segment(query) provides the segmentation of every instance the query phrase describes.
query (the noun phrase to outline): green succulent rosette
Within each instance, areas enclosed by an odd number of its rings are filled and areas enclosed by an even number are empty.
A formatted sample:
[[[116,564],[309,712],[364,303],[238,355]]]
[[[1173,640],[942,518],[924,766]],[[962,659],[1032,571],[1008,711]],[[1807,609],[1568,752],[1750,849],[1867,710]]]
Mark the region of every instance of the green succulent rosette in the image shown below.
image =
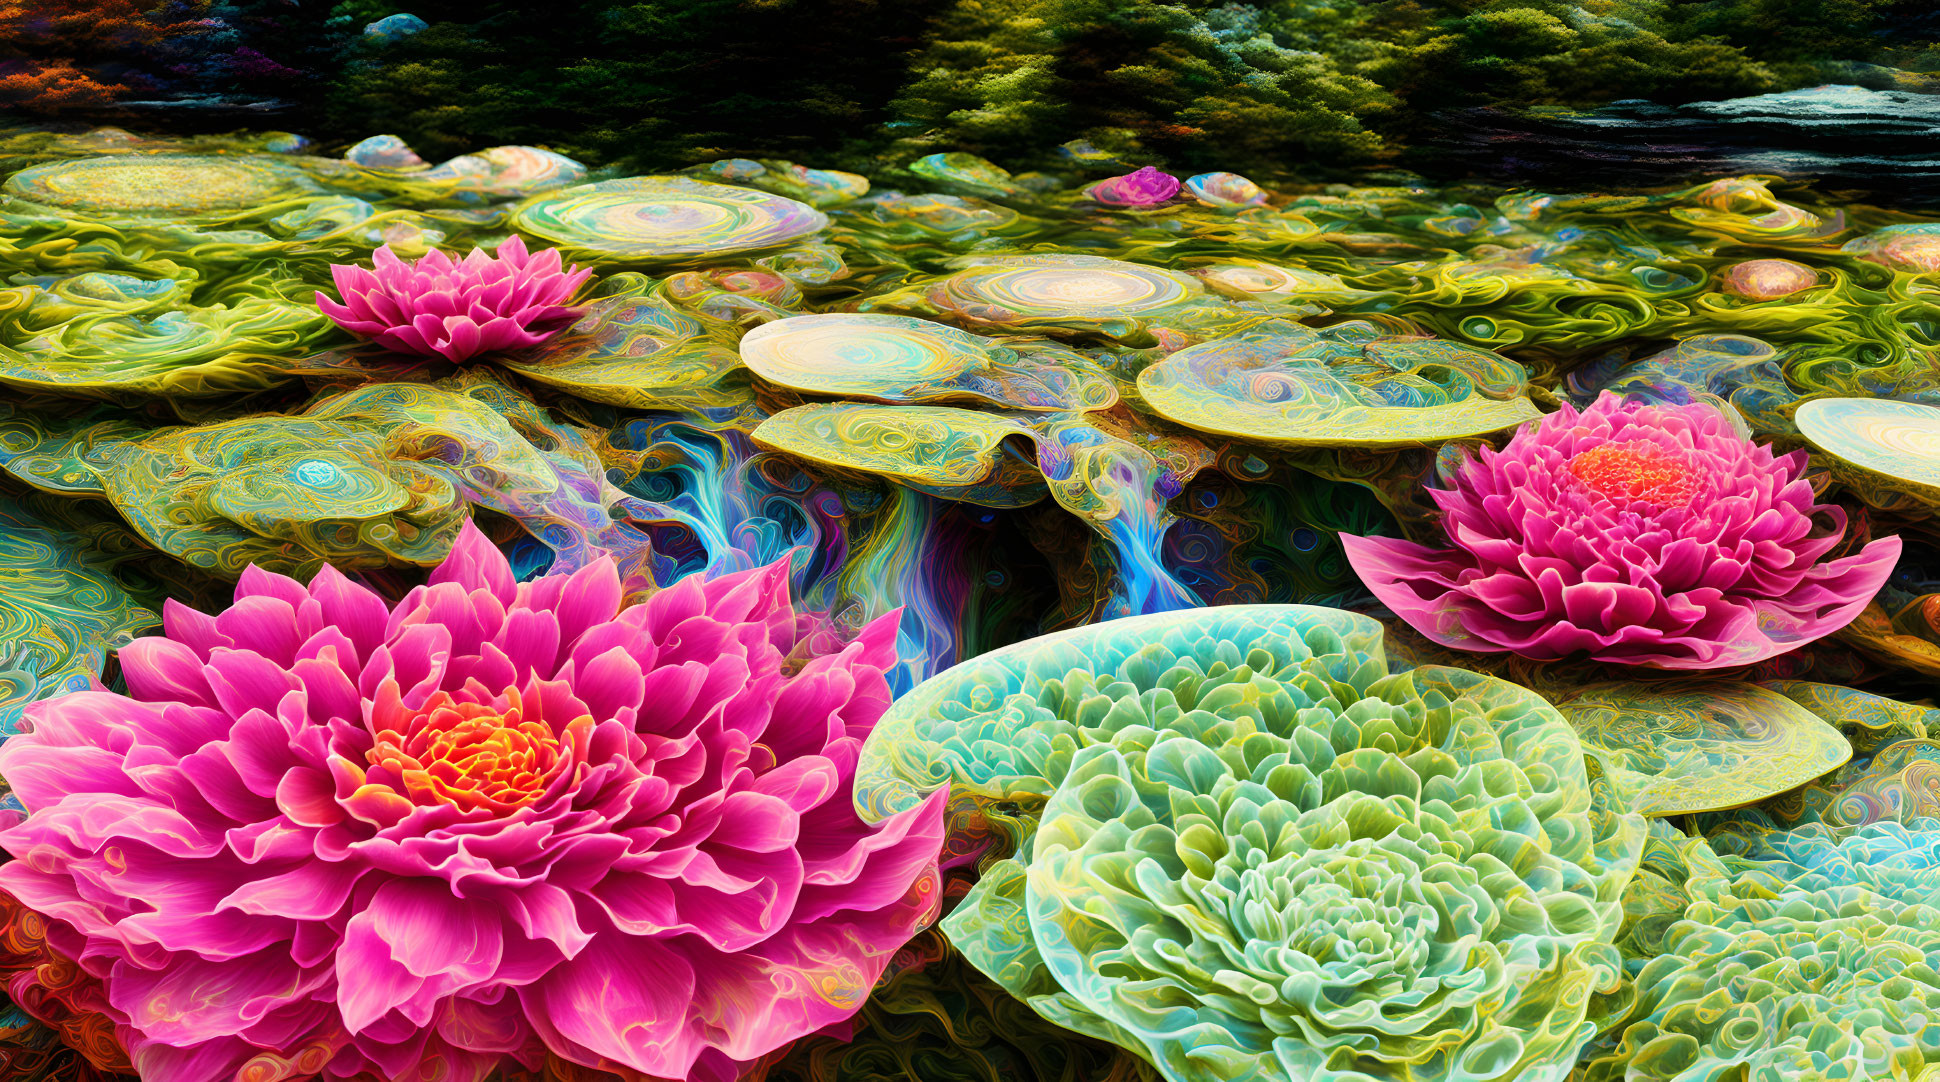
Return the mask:
[[[1766,829],[1753,817],[1704,838],[1678,838],[1676,877],[1688,901],[1636,975],[1637,1007],[1619,1037],[1586,1064],[1584,1082],[1856,1082],[1873,1079],[1918,1082],[1940,1077],[1940,821],[1881,822],[1846,830],[1815,823],[1788,832]]]
[[[1389,673],[1375,620],[1335,610],[1300,606],[1230,606],[1111,621],[998,650],[939,675],[899,700],[866,744],[856,786],[859,809],[880,818],[946,782],[977,801],[953,823],[953,841],[1002,824],[1015,852],[994,862],[942,927],[967,960],[1053,1023],[1130,1048],[1175,1082],[1405,1080],[1561,1082],[1585,1046],[1623,1012],[1622,895],[1644,845],[1642,819],[1596,805],[1581,743],[1561,716],[1534,692],[1465,670],[1432,667]]]

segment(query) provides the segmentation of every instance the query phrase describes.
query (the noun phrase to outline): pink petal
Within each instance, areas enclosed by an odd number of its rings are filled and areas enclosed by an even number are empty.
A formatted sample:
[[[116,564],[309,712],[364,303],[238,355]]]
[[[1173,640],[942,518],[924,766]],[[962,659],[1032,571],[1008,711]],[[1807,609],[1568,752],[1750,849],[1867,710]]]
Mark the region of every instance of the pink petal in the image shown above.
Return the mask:
[[[439,999],[470,988],[490,979],[504,950],[498,919],[490,907],[456,898],[447,885],[425,880],[393,880],[378,888],[367,908],[350,919],[336,963],[338,999],[345,1026],[354,1034],[370,1027],[391,1010],[398,1010],[415,1026],[429,1025]]]
[[[457,583],[469,591],[482,590],[495,598],[503,605],[511,606],[517,598],[517,587],[507,557],[468,519],[463,525],[449,555],[429,576],[427,584]]]
[[[537,984],[519,991],[527,1015],[550,1048],[576,1063],[606,1059],[659,1078],[684,1078],[704,1046],[691,1012],[696,975],[688,959],[659,940],[611,934],[600,937],[574,960],[559,967]]]

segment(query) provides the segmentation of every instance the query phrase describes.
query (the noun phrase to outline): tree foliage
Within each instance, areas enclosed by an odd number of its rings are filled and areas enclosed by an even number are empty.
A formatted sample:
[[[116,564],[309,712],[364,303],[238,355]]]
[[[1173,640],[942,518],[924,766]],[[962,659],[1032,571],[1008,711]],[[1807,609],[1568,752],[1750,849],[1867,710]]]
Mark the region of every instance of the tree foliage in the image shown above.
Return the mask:
[[[1616,99],[1705,100],[1839,81],[1891,85],[1894,74],[1871,63],[1940,72],[1940,23],[1927,0],[698,0],[303,0],[0,0],[0,101],[42,115],[83,112],[143,98],[294,102],[288,126],[344,142],[382,131],[400,135],[430,158],[503,143],[541,144],[590,161],[648,170],[726,156],[788,157],[871,170],[939,150],[967,150],[1019,168],[1046,165],[1069,140],[1177,169],[1223,168],[1263,173],[1376,158],[1432,131],[1452,106],[1589,105]],[[407,10],[430,25],[399,41],[364,35],[366,24]]]
[[[318,37],[321,19],[287,0],[0,0],[0,105],[31,114],[56,115],[109,108],[140,100],[260,101],[301,94],[335,63],[336,49]]]
[[[430,28],[397,44],[363,47],[334,83],[327,107],[333,126],[348,130],[376,121],[406,138],[426,154],[441,155],[498,143],[539,143],[597,161],[623,160],[643,166],[677,165],[717,157],[753,154],[819,156],[823,150],[879,132],[891,118],[887,105],[904,76],[899,58],[918,45],[929,3],[918,0],[561,0],[543,4],[467,0],[431,0],[410,7]],[[376,7],[357,3],[358,16],[374,14]]]

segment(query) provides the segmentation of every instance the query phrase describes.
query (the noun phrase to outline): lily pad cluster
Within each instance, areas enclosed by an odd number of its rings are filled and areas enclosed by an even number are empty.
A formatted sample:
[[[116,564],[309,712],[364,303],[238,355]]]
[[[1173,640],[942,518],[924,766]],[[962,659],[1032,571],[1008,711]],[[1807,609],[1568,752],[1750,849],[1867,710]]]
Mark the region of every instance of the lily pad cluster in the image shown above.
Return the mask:
[[[617,499],[584,435],[552,422],[538,407],[485,376],[466,376],[444,384],[372,383],[325,397],[297,416],[248,417],[214,424],[146,428],[121,418],[54,434],[16,425],[20,443],[0,453],[0,467],[19,480],[56,495],[108,498],[148,543],[193,567],[233,576],[252,563],[281,571],[313,571],[326,563],[354,568],[434,564],[446,554],[472,507],[491,508],[525,523],[533,536],[557,550],[566,564],[584,564],[597,552],[616,554],[631,567],[645,556],[647,539],[608,514]]]
[[[810,235],[828,224],[824,214],[784,197],[682,177],[647,177],[598,182],[542,196],[514,210],[511,224],[585,258],[648,261],[707,256],[777,247]]]
[[[602,575],[599,598],[635,629],[713,657],[682,615],[698,584],[772,653],[774,675],[889,713],[864,730],[828,731],[823,767],[799,748],[733,737],[708,777],[753,827],[768,798],[847,807],[876,823],[933,800],[946,830],[939,879],[926,878],[895,956],[864,972],[839,944],[803,941],[827,984],[784,990],[803,1005],[792,1048],[742,1039],[749,1024],[720,966],[721,1008],[667,1045],[719,1047],[745,1080],[1463,1081],[1932,1076],[1940,1040],[1919,1012],[1933,1008],[1940,719],[1940,307],[1931,281],[1934,225],[1730,177],[1653,195],[1440,191],[1422,185],[1267,187],[1230,172],[1184,177],[1074,146],[1061,173],[1016,174],[968,154],[941,153],[866,177],[778,159],[724,159],[663,176],[617,177],[536,147],[486,148],[439,164],[376,135],[334,159],[283,136],[0,133],[0,736],[37,701],[102,684],[123,691],[114,651],[237,581],[292,599],[306,589],[373,595],[400,612],[465,536],[466,553],[495,552],[463,603],[497,614],[513,594],[555,599],[566,626],[578,611],[555,573]],[[73,945],[0,897],[0,1071],[60,1079],[125,1074],[129,1048]],[[1607,409],[1692,418],[1708,439],[1750,449],[1727,478],[1663,442],[1662,423],[1549,455],[1498,450]],[[1709,581],[1737,568],[1866,562],[1869,575],[1815,593],[1763,579],[1811,633],[1749,607],[1739,628],[1706,621]],[[1564,621],[1622,640],[1640,625],[1612,597],[1682,582],[1664,595],[1664,623],[1704,649],[1702,678],[1671,677],[1651,643],[1589,661],[1552,634]],[[600,896],[630,935],[705,917],[658,902],[645,878],[683,876],[761,910],[738,872],[756,858],[667,856],[625,897]],[[592,644],[572,660],[509,624],[506,642],[472,642],[481,673],[498,654],[569,667],[592,702],[607,700],[613,671]],[[591,272],[517,297],[442,257],[476,248]],[[624,1064],[524,1047],[502,1082],[612,1082]],[[434,741],[453,764],[540,746],[527,716],[480,737]],[[1417,631],[1406,618],[1430,593],[1464,593],[1523,606],[1490,624],[1470,608]],[[1358,574],[1353,544],[1405,555],[1448,541],[1476,559]],[[1591,509],[1527,544],[1558,502],[1529,496],[1529,470]],[[811,660],[866,648],[882,677],[848,688]],[[1470,461],[1499,463],[1488,490],[1451,515],[1446,493]],[[805,762],[780,795],[741,791],[734,771]],[[324,1068],[324,1045],[262,1050],[281,1078]],[[1723,492],[1780,495],[1799,520],[1779,531]],[[585,1019],[611,1025],[597,1042],[633,1048],[636,1019],[602,999]],[[650,725],[636,734],[676,783],[692,765]],[[349,334],[319,309],[341,280],[361,294]],[[453,1014],[462,1042],[493,1059],[487,1014]],[[1676,526],[1712,547],[1695,562],[1643,523]],[[392,627],[428,665],[447,664],[420,631]],[[483,715],[437,715],[452,732],[485,733]],[[1478,653],[1473,636],[1557,648]],[[372,1040],[407,1047],[414,1031],[394,1018]],[[398,259],[385,292],[354,269]]]
[[[1528,380],[1520,365],[1483,350],[1434,339],[1384,336],[1370,323],[1339,324],[1318,333],[1299,324],[1276,321],[1248,333],[1184,348],[1138,374],[1139,395],[1157,414],[1197,430],[1270,445],[1299,446],[1401,445],[1463,438],[1507,429],[1542,414],[1524,394]]]
[[[956,666],[901,698],[864,750],[856,803],[871,818],[897,813],[945,784],[955,793],[946,846],[977,878],[941,928],[964,958],[1047,1020],[1137,1053],[1167,1079],[1563,1078],[1660,1080],[1926,1078],[1940,1058],[1931,1015],[1940,983],[1931,960],[1940,935],[1940,824],[1911,806],[1881,820],[1777,827],[1765,810],[1724,813],[1833,770],[1857,749],[1890,768],[1894,749],[1921,742],[1933,711],[1826,684],[1682,682],[1577,688],[1559,711],[1530,690],[1472,672],[1432,665],[1390,670],[1377,622],[1334,609],[1237,606],[1116,621],[1029,641]],[[1705,834],[1640,818],[1698,812]],[[1691,721],[1661,725],[1665,703]]]

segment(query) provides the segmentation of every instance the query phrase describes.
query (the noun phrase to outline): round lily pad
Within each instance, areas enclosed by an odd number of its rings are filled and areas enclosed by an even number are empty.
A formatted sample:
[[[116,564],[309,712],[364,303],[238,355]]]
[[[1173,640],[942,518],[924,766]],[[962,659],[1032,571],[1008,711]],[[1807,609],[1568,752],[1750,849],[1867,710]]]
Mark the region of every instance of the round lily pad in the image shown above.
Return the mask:
[[[980,195],[1010,196],[1020,194],[1022,190],[1007,170],[985,159],[963,152],[933,153],[910,164],[911,172],[944,185]]]
[[[869,192],[871,182],[864,176],[842,171],[817,169],[786,161],[769,160],[761,163],[763,170],[746,181],[754,186],[818,207],[832,206],[861,198]]]
[[[1284,446],[1379,446],[1437,442],[1498,431],[1541,416],[1539,409],[1522,394],[1527,379],[1520,365],[1492,353],[1450,341],[1379,335],[1365,325],[1343,325],[1318,333],[1294,324],[1276,323],[1270,328],[1191,346],[1142,371],[1137,381],[1140,395],[1153,411],[1171,421],[1213,434]]]
[[[740,345],[743,363],[766,380],[810,394],[851,396],[909,404],[965,399],[1029,410],[1085,410],[1109,407],[1118,397],[1110,379],[1080,354],[1050,344],[1013,346],[931,321],[894,315],[829,313],[797,316],[766,324],[746,334]]]
[[[1284,266],[1251,259],[1231,259],[1195,268],[1191,272],[1213,290],[1235,300],[1283,300],[1292,299],[1325,303],[1342,303],[1373,295],[1371,291],[1360,290],[1348,285],[1337,276],[1302,267]]]
[[[1265,204],[1268,194],[1249,178],[1228,172],[1213,172],[1194,176],[1185,181],[1185,187],[1200,201],[1209,205],[1224,208],[1243,208]]]
[[[727,321],[675,305],[660,289],[640,290],[627,288],[625,292],[595,300],[568,330],[534,349],[507,354],[499,363],[523,375],[594,401],[640,409],[721,408],[738,396],[723,385],[741,366],[735,346],[741,330]],[[607,280],[642,277],[626,273]]]
[[[500,146],[453,158],[434,167],[410,173],[408,178],[415,183],[435,185],[467,202],[483,200],[518,199],[558,190],[585,181],[587,170],[583,164],[553,152],[529,146]]]
[[[1719,275],[1719,287],[1722,291],[1753,301],[1766,301],[1780,299],[1816,286],[1819,281],[1818,272],[1807,266],[1785,259],[1757,259],[1734,264]]]
[[[1796,412],[1795,421],[1804,437],[1820,450],[1847,465],[1886,480],[1888,488],[1903,490],[1929,502],[1940,503],[1940,407],[1891,400],[1852,398],[1823,398],[1804,403]]]
[[[888,190],[843,207],[836,221],[866,221],[870,234],[889,240],[911,240],[929,238],[974,241],[1016,225],[1021,217],[1016,210],[973,198],[927,193],[907,194]]]
[[[3,189],[10,195],[44,205],[88,212],[162,216],[192,216],[246,210],[300,194],[307,189],[305,174],[283,160],[267,155],[206,156],[186,155],[120,155],[107,157],[46,163],[20,171],[7,180]]]
[[[638,177],[582,185],[528,200],[512,212],[513,227],[558,245],[575,257],[649,260],[704,255],[724,255],[775,247],[808,237],[827,225],[826,215],[802,203],[763,191],[677,177]]]
[[[1146,340],[1152,325],[1183,326],[1238,320],[1243,314],[1207,291],[1195,277],[1181,272],[1086,255],[979,256],[957,262],[954,274],[917,283],[862,303],[863,310],[917,311],[977,329],[1009,333],[1094,335],[1129,342]]]
[[[1112,318],[1125,313],[1147,312],[1163,308],[1198,292],[1198,282],[1176,272],[1097,257],[1077,256],[1030,256],[978,263],[953,277],[948,290],[966,306],[984,304],[1018,317],[1047,316],[1087,320]],[[994,323],[1013,322],[994,313],[979,317]]]
[[[1794,788],[1841,766],[1853,756],[1850,742],[1818,716],[1784,695],[1749,683],[1707,681],[1600,684],[1557,706],[1582,738],[1587,752],[1603,762],[1606,774],[1632,811],[1654,817],[1731,809],[1748,805]]]
[[[827,403],[793,407],[765,420],[751,436],[762,447],[838,468],[880,476],[920,490],[983,506],[1026,506],[1043,498],[1046,492],[1035,463],[1004,452],[1003,441],[1012,436],[1030,437],[1031,429],[1003,417],[950,407]]]

